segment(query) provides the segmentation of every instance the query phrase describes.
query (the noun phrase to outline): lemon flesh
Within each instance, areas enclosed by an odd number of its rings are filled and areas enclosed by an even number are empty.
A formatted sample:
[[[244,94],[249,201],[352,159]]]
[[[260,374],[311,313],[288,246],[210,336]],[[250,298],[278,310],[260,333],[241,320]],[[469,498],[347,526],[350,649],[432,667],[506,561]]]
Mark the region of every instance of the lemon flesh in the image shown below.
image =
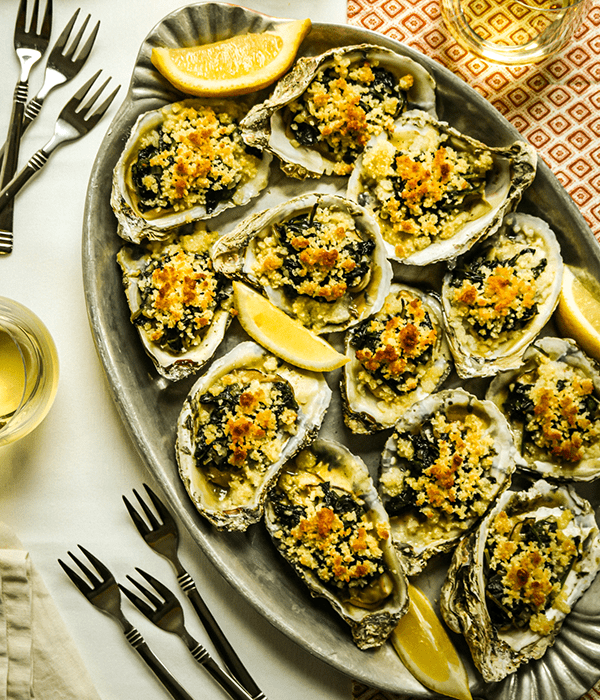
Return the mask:
[[[233,285],[233,300],[239,322],[250,337],[278,357],[295,366],[309,370],[322,372],[334,370],[345,364],[349,360],[346,356],[338,352],[328,343],[281,310],[260,294],[241,282],[235,281]]]
[[[560,332],[564,336],[574,339],[585,352],[596,360],[600,360],[600,301],[580,280],[569,266],[565,266],[563,276],[561,292],[555,318]]]
[[[409,610],[400,620],[391,637],[392,643],[401,660],[414,677],[426,687],[437,693],[461,700],[473,700],[469,689],[467,673],[453,644],[426,597],[416,586],[409,584],[408,588],[409,598]]]
[[[182,92],[197,96],[224,96],[239,95],[258,90],[271,84],[287,71],[295,59],[299,46],[311,27],[311,21],[307,19],[286,23],[269,32],[241,34],[220,42],[187,48],[153,48],[151,56],[152,63],[167,80]]]

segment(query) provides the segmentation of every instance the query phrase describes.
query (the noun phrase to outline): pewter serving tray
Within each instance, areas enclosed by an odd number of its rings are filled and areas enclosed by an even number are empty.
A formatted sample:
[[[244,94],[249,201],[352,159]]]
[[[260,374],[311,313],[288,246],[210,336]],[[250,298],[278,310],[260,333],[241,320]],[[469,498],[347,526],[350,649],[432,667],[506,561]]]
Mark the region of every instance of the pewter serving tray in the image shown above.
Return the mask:
[[[169,503],[199,546],[225,578],[276,627],[310,652],[358,681],[386,690],[426,698],[434,697],[403,666],[389,643],[379,650],[359,651],[352,642],[349,629],[323,600],[314,599],[273,547],[262,524],[252,526],[246,533],[218,532],[196,512],[179,478],[174,453],[176,419],[193,379],[174,384],[158,377],[132,326],[115,256],[122,243],[116,234],[116,220],[109,205],[112,171],[137,115],[182,98],[155,70],[149,58],[153,46],[187,46],[220,40],[239,33],[262,31],[287,20],[274,19],[231,4],[208,3],[185,6],[166,17],[151,31],[140,49],[127,95],[107,133],[94,164],[88,189],[83,230],[83,266],[85,295],[93,336],[117,407],[137,449],[162,488]],[[461,638],[451,635],[468,669],[472,694],[492,700],[576,700],[600,678],[600,576],[567,618],[554,646],[538,662],[531,662],[499,684],[485,686],[472,664],[468,649]],[[345,25],[315,24],[300,53],[316,54],[339,44],[377,43],[409,56],[426,67],[437,81],[437,117],[492,146],[507,145],[520,135],[480,94],[431,59],[382,35]],[[600,249],[581,215],[564,189],[540,159],[537,177],[517,209],[546,219],[559,237],[565,262],[583,267],[600,280]],[[302,190],[343,192],[346,184],[340,180],[294,182],[282,175],[274,159],[271,185],[249,205],[225,213],[208,223],[210,228],[225,234],[240,218],[285,200]],[[335,398],[320,433],[341,441],[364,457],[375,476],[379,454],[389,431],[366,441],[349,433],[342,424],[339,402]],[[432,563],[416,582],[436,605],[448,558]],[[223,354],[244,337],[235,321],[218,354]],[[600,502],[600,487],[591,483],[577,489],[597,507]],[[431,281],[441,270],[418,269],[408,282]],[[331,387],[337,392],[338,375],[331,373]],[[473,382],[467,388],[477,394],[480,388]]]

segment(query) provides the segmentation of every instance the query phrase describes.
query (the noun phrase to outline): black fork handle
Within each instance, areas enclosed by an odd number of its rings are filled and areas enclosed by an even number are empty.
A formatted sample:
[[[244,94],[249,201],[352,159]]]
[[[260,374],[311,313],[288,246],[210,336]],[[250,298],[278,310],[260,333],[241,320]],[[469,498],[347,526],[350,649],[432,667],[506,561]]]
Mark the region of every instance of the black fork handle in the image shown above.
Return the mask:
[[[255,700],[267,700],[265,696],[247,670],[224,634],[200,595],[190,575],[186,573],[178,577],[179,585],[188,597],[207,632],[218,653],[231,673]]]
[[[20,143],[22,132],[23,119],[28,89],[28,81],[23,81],[19,80],[15,88],[14,95],[6,145],[5,158],[2,167],[2,177],[0,183],[1,188],[10,181],[17,169]]]
[[[49,155],[43,149],[39,149],[30,159],[24,168],[7,183],[0,191],[0,212],[2,212],[13,199],[16,194],[20,191],[30,178],[44,166],[48,159]]]
[[[25,132],[40,112],[42,105],[40,101],[33,97],[24,109],[21,126],[21,132],[20,136],[22,137]],[[2,167],[8,144],[7,140],[0,149],[0,170]]]
[[[132,625],[125,633],[126,638],[131,645],[139,654],[175,700],[194,700],[177,681],[154,654],[148,646],[138,631]]]

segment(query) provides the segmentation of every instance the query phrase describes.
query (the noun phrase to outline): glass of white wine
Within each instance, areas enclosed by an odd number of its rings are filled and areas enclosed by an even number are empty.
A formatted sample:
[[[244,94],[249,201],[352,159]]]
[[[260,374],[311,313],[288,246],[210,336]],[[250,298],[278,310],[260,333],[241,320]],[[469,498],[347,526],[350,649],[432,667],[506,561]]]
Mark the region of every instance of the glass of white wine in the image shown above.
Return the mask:
[[[0,446],[13,442],[31,432],[46,416],[54,400],[57,388],[59,368],[56,347],[46,327],[36,315],[23,305],[7,298],[0,297]]]
[[[557,52],[575,32],[590,5],[590,0],[441,0],[441,13],[447,27],[455,39],[467,50],[489,61],[510,65],[536,63]]]

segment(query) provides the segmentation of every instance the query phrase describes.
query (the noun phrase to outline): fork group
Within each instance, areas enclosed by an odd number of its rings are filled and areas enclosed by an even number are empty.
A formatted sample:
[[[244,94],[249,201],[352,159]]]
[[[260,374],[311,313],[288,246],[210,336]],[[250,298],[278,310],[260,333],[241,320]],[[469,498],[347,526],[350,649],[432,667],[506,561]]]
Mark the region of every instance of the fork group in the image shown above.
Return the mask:
[[[117,583],[107,567],[83,547],[79,547],[99,573],[100,578],[69,551],[69,555],[87,577],[91,585],[84,581],[80,575],[59,559],[60,565],[82,594],[94,605],[115,618],[136,650],[145,649],[147,658],[149,651],[139,633],[124,617],[121,611],[119,589],[151,621],[163,630],[176,634],[183,640],[192,656],[234,700],[267,700],[244,666],[202,599],[191,577],[180,562],[177,552],[178,544],[178,531],[176,522],[170,512],[158,497],[148,486],[144,484],[147,493],[160,519],[134,488],[133,492],[143,512],[143,517],[124,495],[123,500],[136,528],[148,545],[156,552],[169,560],[173,566],[181,589],[188,597],[206,630],[218,653],[224,661],[224,666],[220,666],[202,645],[190,635],[185,625],[182,607],[176,597],[165,585],[149,574],[137,567],[137,572],[151,585],[152,590],[130,576],[128,580],[145,596],[146,601],[129,588]],[[176,700],[187,700],[187,694],[155,657],[150,661],[144,658]]]
[[[15,88],[11,115],[6,142],[0,151],[0,255],[11,253],[13,246],[13,198],[29,179],[34,174],[46,163],[51,152],[60,145],[84,136],[100,119],[113,101],[119,87],[101,104],[94,108],[96,100],[109,81],[106,81],[92,97],[90,92],[93,81],[89,81],[65,106],[59,116],[52,139],[30,159],[25,167],[17,174],[21,136],[39,114],[45,99],[52,90],[67,82],[77,75],[88,58],[96,39],[100,23],[96,23],[83,45],[82,40],[90,19],[88,15],[77,33],[73,31],[80,9],[76,11],[56,41],[48,57],[42,87],[31,101],[27,103],[29,76],[32,67],[41,59],[49,44],[52,20],[52,0],[47,0],[39,31],[40,17],[39,0],[34,2],[30,23],[27,28],[27,12],[28,0],[21,0],[17,15],[14,38],[14,47],[21,66],[21,73]]]

